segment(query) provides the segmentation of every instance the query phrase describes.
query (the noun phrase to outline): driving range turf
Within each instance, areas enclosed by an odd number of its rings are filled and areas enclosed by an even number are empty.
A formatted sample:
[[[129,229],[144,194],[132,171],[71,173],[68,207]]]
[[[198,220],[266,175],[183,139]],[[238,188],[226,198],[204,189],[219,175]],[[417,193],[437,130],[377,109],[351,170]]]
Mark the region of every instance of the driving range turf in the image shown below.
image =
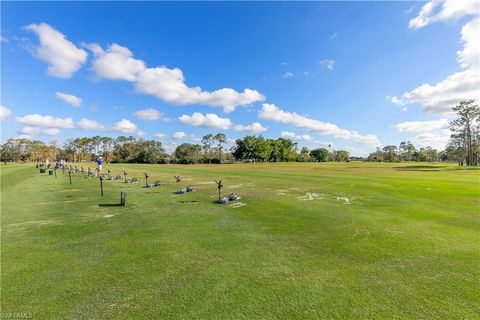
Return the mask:
[[[390,164],[352,162],[348,163],[306,163],[203,165],[161,165],[119,164],[105,165],[117,176],[125,168],[129,178],[138,177],[139,184],[124,184],[122,180],[104,181],[105,196],[100,197],[99,179],[87,179],[79,174],[72,175],[72,186],[68,181],[68,175],[57,172],[59,178],[39,173],[32,164],[1,166],[1,312],[29,312],[34,319],[298,319],[475,319],[480,318],[480,170],[459,169],[455,164],[394,163]],[[242,198],[226,205],[215,204],[218,195],[214,179],[222,179],[225,185],[222,194],[237,192]],[[198,191],[182,195],[174,194],[176,172],[183,178],[181,186],[193,185]],[[144,189],[143,171],[150,174],[149,182],[162,181],[164,186]],[[121,189],[127,193],[127,207],[118,207]]]

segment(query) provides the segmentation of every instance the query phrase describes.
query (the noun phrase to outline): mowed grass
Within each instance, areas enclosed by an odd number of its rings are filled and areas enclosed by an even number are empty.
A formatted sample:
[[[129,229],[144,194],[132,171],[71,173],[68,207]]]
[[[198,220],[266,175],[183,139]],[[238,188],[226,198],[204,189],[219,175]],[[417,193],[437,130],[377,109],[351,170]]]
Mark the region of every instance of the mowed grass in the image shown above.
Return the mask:
[[[39,173],[32,165],[9,165],[1,167],[1,312],[29,312],[36,319],[404,319],[479,319],[480,313],[480,170],[458,169],[454,164],[382,164],[353,162],[347,163],[196,165],[107,165],[116,176],[126,169],[129,178],[138,177],[139,184],[125,184],[120,181],[104,181],[105,197],[100,196],[99,181],[74,174],[72,186],[68,182],[68,176],[58,172],[58,178]],[[214,179],[223,179],[225,187],[222,193],[238,192],[243,206],[216,205],[217,191]],[[182,186],[193,185],[198,191],[183,195],[172,194],[176,189],[174,174],[183,176]],[[144,171],[150,174],[149,183],[160,179],[166,185],[149,189],[142,188]],[[118,203],[120,190],[127,191],[127,207],[109,206]]]

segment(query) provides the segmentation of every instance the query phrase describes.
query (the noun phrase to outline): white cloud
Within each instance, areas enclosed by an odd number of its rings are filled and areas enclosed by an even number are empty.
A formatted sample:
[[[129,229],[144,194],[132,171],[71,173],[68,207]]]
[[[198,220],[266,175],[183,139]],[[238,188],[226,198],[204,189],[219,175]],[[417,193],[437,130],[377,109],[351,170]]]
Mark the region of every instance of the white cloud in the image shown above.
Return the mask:
[[[259,122],[254,122],[249,125],[235,125],[233,128],[235,131],[253,133],[259,133],[267,131],[267,128],[263,127]]]
[[[376,145],[381,144],[376,136],[371,134],[365,135],[361,135],[357,132],[339,128],[334,124],[313,119],[302,116],[295,113],[285,111],[272,104],[263,104],[259,114],[259,118],[270,120],[281,123],[291,124],[300,129],[306,129],[318,134],[334,136],[336,138],[351,140],[361,144],[367,144]]]
[[[162,133],[155,133],[154,136],[155,137],[158,139],[163,139],[167,137],[167,135]]]
[[[77,128],[81,129],[82,130],[103,131],[105,128],[104,126],[97,122],[97,121],[84,118],[81,119],[81,120],[77,122]]]
[[[26,135],[30,136],[37,135],[40,131],[40,129],[39,128],[31,127],[23,127],[18,133],[22,135]]]
[[[97,44],[90,44],[86,46],[95,54],[95,59],[92,64],[95,71],[99,77],[114,80],[136,81],[138,74],[146,69],[144,61],[133,58],[133,53],[127,48],[114,43],[104,50]]]
[[[295,75],[291,72],[286,72],[283,76],[284,79],[288,79],[293,77]]]
[[[300,135],[295,134],[294,132],[287,131],[283,131],[282,130],[281,135],[284,138],[288,138],[293,140],[302,141],[311,141],[312,139],[312,137],[311,136],[306,134]]]
[[[133,115],[140,119],[146,121],[153,121],[158,120],[161,118],[162,114],[161,112],[155,109],[152,108],[146,109],[136,111]]]
[[[110,131],[117,132],[132,134],[138,136],[144,136],[147,134],[143,131],[139,130],[138,129],[137,125],[126,119],[122,119],[114,124],[110,129]]]
[[[55,136],[59,134],[60,130],[57,128],[50,128],[42,129],[34,127],[23,127],[19,132],[20,136],[30,139],[34,136],[39,135],[51,136]]]
[[[338,33],[336,32],[335,32],[331,35],[330,39],[332,40],[337,38],[338,37]]]
[[[16,122],[27,125],[32,126],[38,127],[57,128],[74,128],[74,122],[72,118],[59,118],[48,115],[43,116],[38,114],[31,114],[21,117],[16,116]]]
[[[434,22],[451,20],[452,19],[458,19],[466,15],[479,15],[479,5],[478,1],[464,0],[447,0],[445,1],[429,1],[422,7],[418,15],[409,21],[409,28],[420,28],[425,26]],[[439,8],[440,4],[443,7]]]
[[[34,32],[39,38],[40,43],[35,50],[35,56],[39,59],[49,64],[47,71],[48,75],[61,78],[69,78],[84,64],[87,58],[87,52],[77,47],[71,42],[61,33],[45,23],[38,24],[31,24],[25,27],[25,29]]]
[[[185,132],[183,132],[179,131],[181,132],[176,132],[170,136],[174,139],[177,140],[185,139],[184,138],[188,136],[187,135]]]
[[[424,132],[445,128],[448,126],[448,120],[446,119],[438,119],[440,120],[420,121],[412,121],[399,123],[394,126],[396,128],[401,132]]]
[[[8,118],[11,114],[11,110],[2,105],[0,105],[0,120],[4,120]]]
[[[74,95],[60,92],[56,92],[55,96],[59,99],[71,105],[76,107],[80,107],[82,102],[82,99]]]
[[[139,130],[134,133],[134,134],[139,137],[143,137],[146,136],[147,133],[145,131]]]
[[[59,134],[60,132],[61,131],[57,128],[47,128],[42,131],[43,134],[49,136],[55,136]]]
[[[478,40],[480,36],[480,18],[476,17],[462,27],[461,38],[464,49],[457,51],[457,60],[459,64],[464,70],[452,74],[448,76],[443,80],[435,84],[425,83],[414,89],[403,94],[401,98],[392,97],[404,104],[409,103],[419,103],[424,111],[428,113],[449,115],[453,113],[452,108],[462,100],[480,98],[480,72],[479,68],[480,56],[480,43]],[[431,1],[424,5],[419,15],[410,21],[410,27],[419,28],[437,21],[445,21],[451,19],[456,19],[464,15],[479,14],[478,3],[474,5],[475,1],[456,1],[449,0],[442,2]],[[442,8],[436,12],[433,10],[442,4]]]
[[[391,103],[398,106],[403,106],[407,103],[404,101],[403,101],[400,99],[394,96],[386,96],[386,99]]]
[[[470,69],[464,71],[455,73],[449,76],[444,80],[433,85],[426,83],[411,91],[403,94],[402,99],[408,103],[419,103],[422,105],[422,109],[427,113],[448,115],[453,113],[452,108],[462,100],[469,99],[479,99],[480,95],[478,88],[480,81],[480,77],[477,71]]]
[[[461,67],[474,69],[478,71],[479,66],[480,62],[480,41],[478,40],[480,37],[480,18],[476,18],[471,21],[463,26],[461,32],[461,39],[464,45],[462,50],[457,52],[457,60]]]
[[[326,59],[319,62],[320,65],[322,69],[334,70],[335,64],[336,63],[335,60]]]
[[[161,67],[149,68],[139,74],[138,78],[135,84],[135,88],[137,92],[152,95],[163,101],[177,105],[198,104],[203,104],[213,106],[221,106],[226,113],[234,111],[237,106],[250,104],[255,102],[264,100],[264,96],[255,90],[247,89],[240,93],[230,88],[225,88],[210,92],[204,91],[199,87],[188,87],[185,83],[185,79],[181,70],[177,68],[172,69],[162,66]]]
[[[438,130],[430,132],[425,132],[420,134],[416,136],[412,139],[415,144],[420,147],[425,147],[430,146],[435,149],[440,150],[444,149],[450,137],[451,133],[447,128],[442,130]]]
[[[200,113],[196,112],[192,116],[184,115],[180,116],[179,119],[182,123],[187,124],[192,126],[209,128],[214,129],[229,129],[232,125],[232,121],[227,118],[222,118],[215,114],[211,114],[211,113],[204,115]]]
[[[154,68],[147,68],[142,60],[134,59],[132,52],[127,48],[113,43],[105,52],[98,44],[91,44],[87,46],[93,51],[96,57],[93,63],[94,69],[99,77],[108,79],[132,81],[137,92],[154,96],[160,100],[169,103],[177,105],[200,104],[223,107],[225,113],[234,111],[237,106],[246,105],[260,101],[264,101],[265,97],[257,91],[246,88],[242,93],[230,88],[223,88],[210,92],[204,91],[199,87],[189,87],[185,82],[185,78],[182,71],[178,68],[171,69],[164,66],[158,66]]]

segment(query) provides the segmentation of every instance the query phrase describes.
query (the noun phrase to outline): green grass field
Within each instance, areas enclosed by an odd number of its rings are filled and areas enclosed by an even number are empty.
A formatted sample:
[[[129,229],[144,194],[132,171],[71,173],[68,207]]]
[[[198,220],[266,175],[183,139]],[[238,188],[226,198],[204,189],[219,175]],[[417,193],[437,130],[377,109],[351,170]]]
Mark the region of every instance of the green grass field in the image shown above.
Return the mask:
[[[105,181],[105,197],[100,196],[99,181],[75,175],[71,186],[67,176],[59,171],[58,178],[39,173],[33,165],[9,165],[1,167],[1,312],[27,312],[37,319],[344,319],[479,319],[480,313],[480,171],[461,169],[452,164],[384,164],[352,162],[344,164],[254,164],[177,166],[173,165],[109,165],[115,175],[126,169],[129,177],[138,177],[140,184],[126,184],[119,181]],[[236,191],[242,198],[228,205],[216,204],[217,191],[214,179],[224,179],[224,194]],[[198,191],[177,196],[174,175],[178,172],[183,178],[182,185],[192,184]],[[144,170],[150,173],[149,181],[162,180],[166,185],[149,189],[142,188]],[[127,207],[116,207],[121,189],[127,191]]]

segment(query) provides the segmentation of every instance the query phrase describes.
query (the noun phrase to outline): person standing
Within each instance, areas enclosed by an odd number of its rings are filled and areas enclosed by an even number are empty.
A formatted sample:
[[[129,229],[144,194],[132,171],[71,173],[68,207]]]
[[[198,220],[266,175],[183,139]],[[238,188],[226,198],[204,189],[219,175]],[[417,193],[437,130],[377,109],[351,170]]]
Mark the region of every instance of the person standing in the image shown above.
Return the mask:
[[[98,175],[101,174],[103,161],[103,157],[98,157],[97,162],[97,173]]]

